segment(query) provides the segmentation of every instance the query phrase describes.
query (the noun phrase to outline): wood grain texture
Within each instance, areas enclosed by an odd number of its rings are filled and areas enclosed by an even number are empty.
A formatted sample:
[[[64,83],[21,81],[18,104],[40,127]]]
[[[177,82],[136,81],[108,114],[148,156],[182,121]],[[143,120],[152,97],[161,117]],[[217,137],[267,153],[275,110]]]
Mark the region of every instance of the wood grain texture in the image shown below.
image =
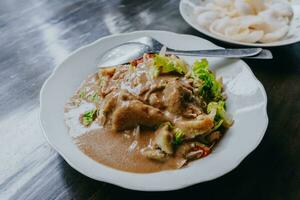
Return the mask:
[[[153,199],[170,198],[174,199],[186,197],[208,199],[300,199],[300,44],[271,49],[274,54],[274,59],[269,61],[246,61],[250,66],[267,91],[268,101],[269,126],[265,136],[259,147],[244,160],[236,169],[224,176],[212,181],[196,185],[185,189],[171,192],[155,193],[138,192],[124,189],[108,184],[95,181],[84,176],[72,169],[47,143],[43,137],[39,124],[39,92],[42,85],[53,69],[58,64],[71,52],[79,47],[106,35],[145,29],[165,30],[196,35],[208,39],[221,46],[229,47],[229,45],[211,39],[195,31],[184,22],[179,13],[178,8],[179,1],[167,0],[156,1],[144,0],[112,0],[108,1],[84,0],[29,0],[25,1],[17,0],[1,0],[0,5],[0,135],[0,199],[128,199]]]

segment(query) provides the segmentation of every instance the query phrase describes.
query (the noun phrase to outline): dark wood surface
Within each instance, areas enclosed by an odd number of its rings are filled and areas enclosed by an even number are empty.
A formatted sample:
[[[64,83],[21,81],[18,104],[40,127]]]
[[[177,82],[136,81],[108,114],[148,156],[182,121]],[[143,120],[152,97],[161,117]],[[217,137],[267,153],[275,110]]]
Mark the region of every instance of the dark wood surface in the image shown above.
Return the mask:
[[[92,180],[82,175],[73,169],[48,145],[43,136],[39,124],[39,92],[42,85],[53,69],[58,64],[71,52],[79,47],[106,35],[145,29],[166,30],[181,33],[191,34],[210,39],[194,30],[185,23],[179,14],[178,7],[179,1],[167,0],[154,1],[146,0],[112,0],[108,1],[82,0],[26,0],[1,0],[0,5],[0,182],[0,199],[125,199],[129,198],[140,199],[182,198],[209,199],[300,199],[300,44],[271,49],[274,55],[274,59],[269,61],[247,61],[255,74],[265,87],[268,97],[268,103],[269,127],[259,147],[252,153],[233,171],[215,180],[172,192],[154,193],[139,192],[123,189],[113,185]],[[228,45],[212,40],[220,46],[229,47]]]

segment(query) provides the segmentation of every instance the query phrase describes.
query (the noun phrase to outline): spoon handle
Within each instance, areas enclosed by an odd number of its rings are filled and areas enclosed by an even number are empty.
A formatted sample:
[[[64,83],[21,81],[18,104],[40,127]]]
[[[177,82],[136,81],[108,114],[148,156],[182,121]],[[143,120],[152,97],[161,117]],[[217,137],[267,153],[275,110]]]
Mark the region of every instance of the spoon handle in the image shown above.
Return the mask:
[[[246,57],[242,58],[245,59],[273,59],[273,56],[270,50],[264,49],[260,52],[260,53],[254,56]]]
[[[233,58],[238,58],[249,57],[254,56],[260,53],[263,50],[260,48],[249,48],[229,49],[219,49],[199,50],[190,50],[192,51],[176,50],[167,48],[166,51],[167,54],[183,55],[187,56],[191,56],[210,57],[214,57]]]

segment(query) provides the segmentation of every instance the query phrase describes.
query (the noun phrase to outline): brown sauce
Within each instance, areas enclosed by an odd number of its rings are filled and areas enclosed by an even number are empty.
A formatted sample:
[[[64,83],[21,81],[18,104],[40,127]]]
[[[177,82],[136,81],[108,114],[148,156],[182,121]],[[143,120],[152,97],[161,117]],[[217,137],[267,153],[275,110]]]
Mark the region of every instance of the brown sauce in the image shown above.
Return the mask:
[[[138,139],[134,137],[133,133],[126,133],[114,132],[110,130],[99,129],[90,132],[79,137],[75,139],[75,141],[79,148],[88,156],[94,160],[100,163],[116,169],[132,172],[141,173],[147,173],[154,172],[171,169],[176,169],[182,164],[183,160],[179,158],[171,158],[166,162],[161,162],[147,159],[145,156],[142,156],[141,152],[143,148],[147,147],[149,140],[153,138],[153,131],[141,131]],[[136,144],[135,148],[133,148],[135,142]]]
[[[180,168],[188,162],[208,155],[213,147],[222,136],[220,131],[212,130],[214,124],[213,119],[205,111],[206,102],[202,99],[194,88],[194,81],[186,77],[172,74],[162,75],[153,79],[148,73],[149,69],[142,66],[132,69],[126,65],[116,68],[103,69],[87,78],[74,95],[65,105],[65,121],[71,136],[81,151],[94,160],[107,166],[124,171],[140,173],[148,173]],[[184,138],[179,140],[175,137]]]
[[[149,141],[153,139],[154,135],[154,131],[148,130],[141,130],[138,138],[133,134],[134,130],[129,131],[117,132],[112,131],[110,128],[98,128],[91,130],[80,125],[80,121],[78,119],[78,126],[81,126],[79,136],[73,137],[76,144],[80,149],[84,153],[92,159],[100,163],[113,168],[129,172],[144,173],[148,173],[172,169],[176,169],[181,167],[185,161],[183,158],[171,157],[165,162],[161,162],[149,159],[142,155],[142,150],[149,145]],[[78,95],[84,88],[86,92],[91,94],[97,90],[98,81],[97,74],[93,74],[86,79],[76,93],[66,105],[65,108],[65,114],[79,107],[79,105],[89,104],[91,102],[82,102]],[[79,116],[82,113],[75,113]],[[70,124],[68,129],[72,128]]]

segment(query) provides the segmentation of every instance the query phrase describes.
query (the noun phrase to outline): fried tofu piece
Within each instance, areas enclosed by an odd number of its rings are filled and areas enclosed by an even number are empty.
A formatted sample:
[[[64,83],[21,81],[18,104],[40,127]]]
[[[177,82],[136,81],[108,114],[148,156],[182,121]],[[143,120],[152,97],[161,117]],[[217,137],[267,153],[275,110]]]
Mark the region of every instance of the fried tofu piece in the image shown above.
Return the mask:
[[[119,131],[135,128],[136,126],[153,127],[157,126],[164,122],[168,121],[168,118],[158,109],[151,106],[147,105],[142,102],[138,100],[132,100],[128,101],[124,101],[120,103],[115,110],[112,115],[112,126],[114,130]]]

